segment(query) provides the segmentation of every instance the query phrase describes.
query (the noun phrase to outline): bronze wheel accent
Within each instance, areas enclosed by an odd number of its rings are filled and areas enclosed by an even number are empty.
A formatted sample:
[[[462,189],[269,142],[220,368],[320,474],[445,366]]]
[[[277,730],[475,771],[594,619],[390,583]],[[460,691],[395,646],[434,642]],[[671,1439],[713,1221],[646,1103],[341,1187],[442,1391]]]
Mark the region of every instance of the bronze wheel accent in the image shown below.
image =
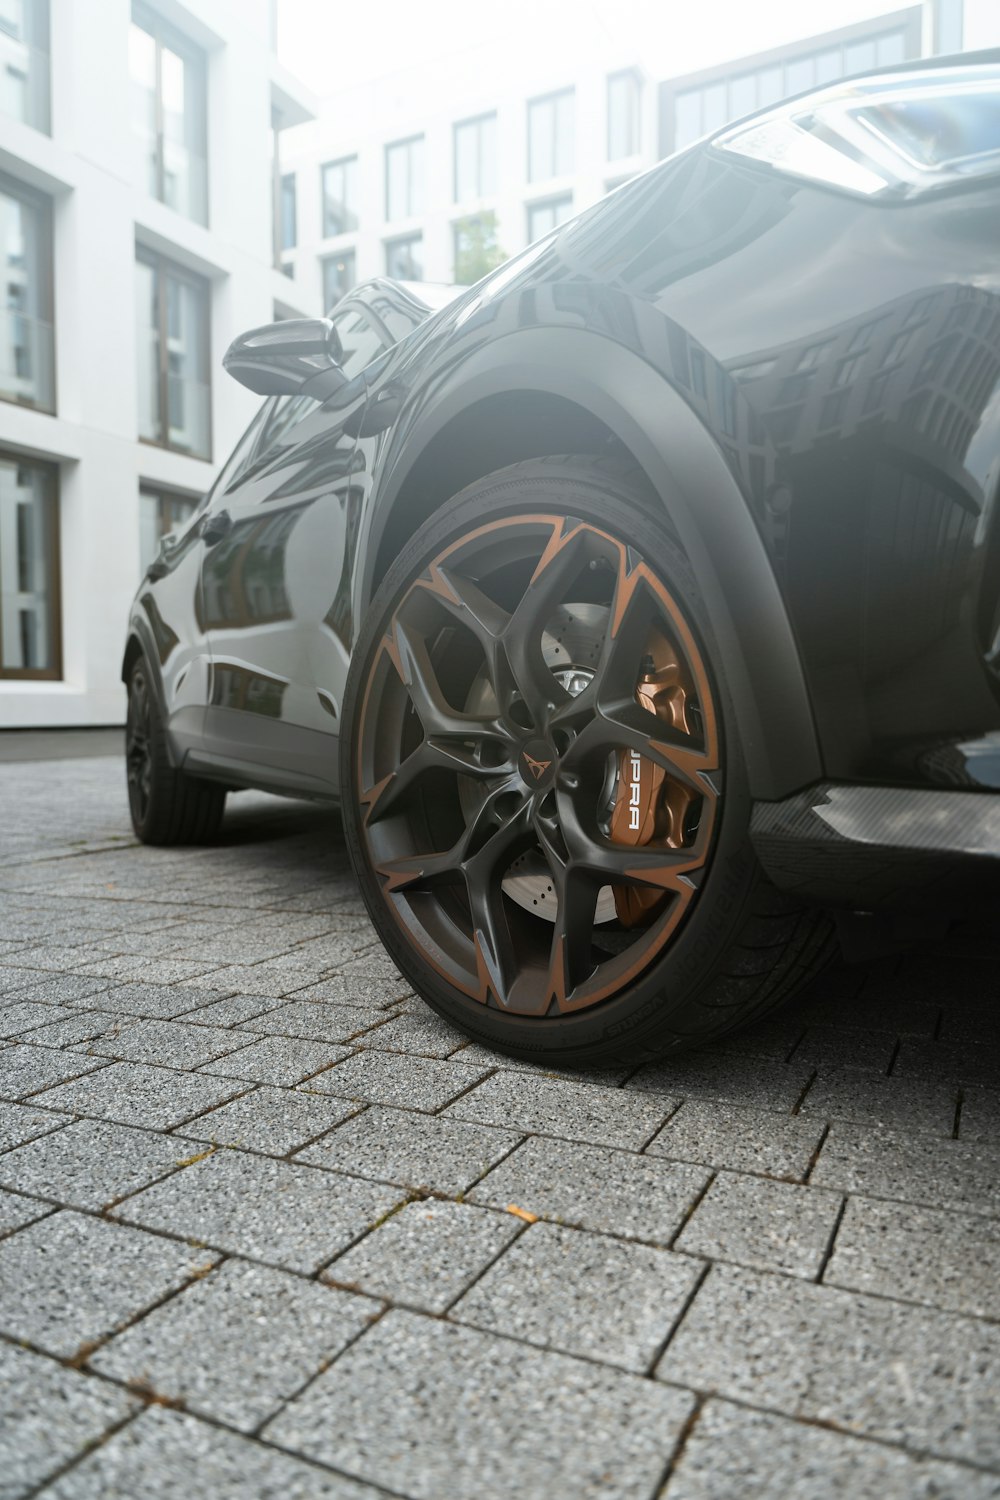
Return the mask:
[[[721,784],[718,716],[703,655],[681,608],[657,572],[620,539],[588,522],[552,514],[510,516],[477,528],[445,548],[404,592],[374,653],[357,720],[358,785],[368,857],[395,920],[423,961],[464,994],[485,1005],[522,1016],[549,1017],[590,1007],[631,985],[664,948],[695,900],[710,856]]]

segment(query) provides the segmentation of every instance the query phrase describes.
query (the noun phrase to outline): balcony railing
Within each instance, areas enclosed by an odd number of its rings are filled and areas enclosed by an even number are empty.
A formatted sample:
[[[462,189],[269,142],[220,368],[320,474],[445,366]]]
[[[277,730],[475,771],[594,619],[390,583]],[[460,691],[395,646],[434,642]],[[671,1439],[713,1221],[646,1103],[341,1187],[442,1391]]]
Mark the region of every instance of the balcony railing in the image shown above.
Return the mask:
[[[55,408],[54,350],[54,329],[51,323],[36,319],[14,309],[0,309],[0,398],[53,412]]]

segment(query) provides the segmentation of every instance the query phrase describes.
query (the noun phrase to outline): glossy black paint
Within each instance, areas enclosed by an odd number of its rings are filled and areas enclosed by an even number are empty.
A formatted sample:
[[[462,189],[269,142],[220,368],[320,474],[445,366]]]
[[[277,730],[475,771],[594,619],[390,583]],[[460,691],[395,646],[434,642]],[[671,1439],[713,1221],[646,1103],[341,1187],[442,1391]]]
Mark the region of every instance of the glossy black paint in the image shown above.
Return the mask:
[[[272,445],[243,442],[194,524],[158,561],[133,603],[129,651],[143,650],[152,665],[178,763],[241,784],[335,797],[340,706],[356,629],[390,561],[425,517],[467,483],[508,463],[549,452],[624,450],[645,470],[692,560],[731,684],[755,798],[776,803],[822,781],[987,791],[1000,785],[1000,181],[884,204],[785,179],[701,144],[634,180],[432,315],[407,291],[374,281],[336,308],[350,376]],[[224,510],[231,523],[218,539],[204,529]]]

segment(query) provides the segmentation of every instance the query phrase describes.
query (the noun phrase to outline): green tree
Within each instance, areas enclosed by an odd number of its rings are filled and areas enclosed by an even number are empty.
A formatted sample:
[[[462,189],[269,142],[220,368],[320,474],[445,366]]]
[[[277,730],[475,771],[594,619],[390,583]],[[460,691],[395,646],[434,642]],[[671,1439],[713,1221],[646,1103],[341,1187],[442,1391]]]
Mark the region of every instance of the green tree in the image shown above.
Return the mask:
[[[493,211],[461,220],[455,226],[455,280],[458,284],[471,285],[504,263],[508,257],[505,251],[498,245],[496,216]]]

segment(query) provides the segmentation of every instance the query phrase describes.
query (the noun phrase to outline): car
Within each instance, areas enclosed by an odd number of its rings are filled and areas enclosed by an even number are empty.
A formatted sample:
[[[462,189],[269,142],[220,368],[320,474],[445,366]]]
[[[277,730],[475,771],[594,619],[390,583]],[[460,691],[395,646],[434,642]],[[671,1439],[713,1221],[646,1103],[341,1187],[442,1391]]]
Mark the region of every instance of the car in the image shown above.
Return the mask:
[[[322,319],[286,321],[236,338],[223,363],[265,402],[192,523],[164,545],[132,604],[125,657],[129,802],[138,837],[159,845],[214,837],[228,789],[248,787],[338,802],[355,874],[374,925],[403,978],[442,1016],[485,1045],[549,1066],[630,1065],[744,1026],[799,990],[840,946],[850,956],[888,950],[977,909],[997,914],[1000,825],[1000,51],[887,69],[799,97],[725,128],[630,181],[467,289],[366,284]]]

